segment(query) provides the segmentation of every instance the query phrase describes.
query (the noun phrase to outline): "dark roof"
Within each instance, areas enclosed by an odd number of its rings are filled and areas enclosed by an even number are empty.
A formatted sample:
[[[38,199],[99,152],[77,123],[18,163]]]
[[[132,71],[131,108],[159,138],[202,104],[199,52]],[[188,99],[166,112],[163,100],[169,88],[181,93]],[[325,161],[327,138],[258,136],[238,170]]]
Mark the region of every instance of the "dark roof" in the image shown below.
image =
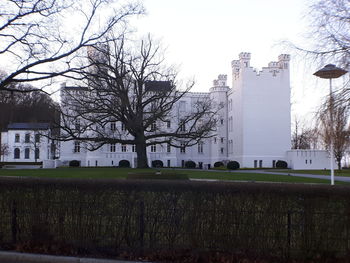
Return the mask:
[[[172,87],[172,85],[170,81],[146,81],[145,84],[145,91],[160,92],[167,92],[171,91]]]
[[[49,123],[10,123],[12,124],[8,124],[7,129],[10,130],[45,130],[49,128],[50,127]]]

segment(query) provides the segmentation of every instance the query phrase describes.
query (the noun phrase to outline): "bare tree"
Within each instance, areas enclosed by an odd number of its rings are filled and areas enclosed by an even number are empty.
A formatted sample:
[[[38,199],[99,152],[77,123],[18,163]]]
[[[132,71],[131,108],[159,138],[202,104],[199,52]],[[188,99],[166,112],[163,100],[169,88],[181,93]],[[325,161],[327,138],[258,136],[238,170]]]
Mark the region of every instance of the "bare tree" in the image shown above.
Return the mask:
[[[318,145],[319,136],[318,135],[318,131],[316,127],[307,128],[303,122],[298,118],[295,118],[294,123],[294,129],[292,133],[292,149],[316,149]]]
[[[319,124],[319,129],[322,140],[326,148],[329,149],[331,141],[332,139],[333,143],[334,155],[338,165],[338,169],[341,169],[341,161],[345,153],[350,145],[350,138],[349,115],[349,107],[345,104],[334,103],[333,98],[328,99],[327,103],[323,104],[318,114]]]
[[[3,162],[5,157],[6,156],[10,154],[8,153],[10,153],[8,144],[2,143],[4,144],[0,144],[0,157],[3,157],[1,158]]]
[[[208,97],[200,97],[190,105],[191,109],[183,112],[181,101],[185,101],[187,95],[194,82],[189,83],[183,91],[178,90],[176,84],[176,71],[171,67],[165,67],[163,52],[158,44],[149,37],[138,44],[128,41],[124,38],[115,37],[111,34],[104,45],[95,46],[89,50],[89,60],[93,66],[82,73],[85,80],[85,86],[81,94],[66,92],[62,104],[61,124],[63,124],[61,136],[63,140],[79,140],[85,142],[89,150],[94,150],[106,144],[113,144],[117,143],[135,145],[137,156],[137,168],[148,167],[146,147],[162,144],[177,147],[183,147],[192,146],[202,139],[212,137],[216,124],[216,112]]]
[[[144,13],[141,5],[137,3],[131,3],[114,8],[113,7],[116,0],[25,0],[1,0],[0,5],[0,60],[2,64],[0,66],[8,70],[7,75],[0,77],[0,91],[23,91],[17,89],[16,83],[37,82],[36,87],[43,87],[51,84],[54,78],[61,76],[72,78],[78,77],[76,73],[88,66],[79,64],[81,53],[86,52],[86,48],[100,42],[103,36],[113,28],[120,27],[122,31],[129,16]],[[74,15],[74,24],[71,20]],[[97,28],[100,23],[103,27]]]

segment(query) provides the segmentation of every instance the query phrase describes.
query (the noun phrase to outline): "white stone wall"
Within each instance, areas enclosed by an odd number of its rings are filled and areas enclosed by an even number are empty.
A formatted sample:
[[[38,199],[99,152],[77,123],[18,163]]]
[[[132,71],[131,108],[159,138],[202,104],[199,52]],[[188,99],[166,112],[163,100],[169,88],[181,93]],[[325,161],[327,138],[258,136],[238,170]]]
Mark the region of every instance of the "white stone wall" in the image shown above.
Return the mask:
[[[172,148],[170,154],[166,150],[166,146],[157,145],[157,152],[152,152],[148,149],[149,164],[154,160],[162,160],[165,167],[170,159],[170,166],[182,166],[184,162],[191,160],[204,165],[209,164],[213,165],[216,161],[237,160],[242,167],[272,167],[277,160],[286,160],[286,152],[291,148],[290,131],[290,88],[289,65],[289,55],[280,55],[277,62],[270,62],[268,66],[258,72],[250,66],[250,53],[241,53],[238,60],[232,61],[232,90],[227,86],[227,75],[219,75],[208,93],[189,93],[180,100],[174,108],[171,119],[171,129],[177,128],[182,116],[189,112],[197,100],[208,98],[218,106],[221,105],[217,119],[217,130],[212,138],[203,140],[203,152],[198,152],[198,145],[187,147],[185,153],[181,153],[180,148]],[[127,146],[127,152],[121,152],[121,145],[117,145],[116,152],[111,153],[108,144],[98,150],[90,152],[81,147],[80,153],[74,153],[74,142],[61,142],[61,159],[66,161],[73,160],[80,160],[83,166],[106,166],[117,165],[121,159],[129,160],[131,164],[135,166],[136,153],[132,152],[131,145]],[[74,91],[78,97],[83,91]]]
[[[232,111],[229,111],[228,117],[233,119],[233,129],[229,134],[228,140],[233,140],[233,150],[229,157],[239,162],[242,167],[272,167],[275,160],[284,160],[286,151],[290,149],[290,91],[289,68],[289,55],[281,55],[278,62],[270,62],[269,67],[263,68],[261,72],[256,72],[250,65],[250,53],[241,53],[239,60],[232,62],[233,77],[232,92],[229,93],[228,100],[232,100]]]
[[[47,137],[49,130],[42,131],[44,130],[9,130],[1,133],[1,140],[2,144],[7,144],[9,147],[9,154],[0,158],[6,162],[33,162],[37,161],[40,162],[44,160],[54,158],[51,155],[50,146],[52,141]],[[20,149],[20,158],[15,159],[14,152],[16,148]],[[35,148],[39,148],[39,157],[36,161],[35,156]],[[38,143],[35,142],[35,134],[40,134],[40,142]],[[25,142],[25,138],[26,134],[30,134],[30,138],[29,142]],[[25,153],[25,149],[29,149],[29,158],[26,158]],[[16,133],[19,137],[19,141],[15,142]]]
[[[328,151],[324,150],[303,150],[297,149],[299,150],[293,150],[287,151],[287,156],[286,160],[288,164],[288,168],[295,169],[309,170],[316,169],[330,169],[330,155]],[[334,159],[333,167],[336,168],[337,166],[335,161]]]

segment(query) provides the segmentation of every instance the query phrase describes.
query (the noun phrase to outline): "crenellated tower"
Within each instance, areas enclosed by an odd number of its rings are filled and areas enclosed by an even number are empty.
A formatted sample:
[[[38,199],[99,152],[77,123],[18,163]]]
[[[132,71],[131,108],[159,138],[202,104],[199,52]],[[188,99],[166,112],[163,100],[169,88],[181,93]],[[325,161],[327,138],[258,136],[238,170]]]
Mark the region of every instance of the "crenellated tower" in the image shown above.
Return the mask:
[[[277,160],[281,160],[285,159],[285,154],[290,148],[290,85],[289,68],[290,56],[286,54],[279,55],[278,61],[269,62],[268,66],[259,71],[251,67],[250,62],[251,57],[250,53],[243,52],[239,54],[239,60],[232,60],[232,89],[228,94],[228,146],[229,158],[240,162],[241,167],[273,167]]]

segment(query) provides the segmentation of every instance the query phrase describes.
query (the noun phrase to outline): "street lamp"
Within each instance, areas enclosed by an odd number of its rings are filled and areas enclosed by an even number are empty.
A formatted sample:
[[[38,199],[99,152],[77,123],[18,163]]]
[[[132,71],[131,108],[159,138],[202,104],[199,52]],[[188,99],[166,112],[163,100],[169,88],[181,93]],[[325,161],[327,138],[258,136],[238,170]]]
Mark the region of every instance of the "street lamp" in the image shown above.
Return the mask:
[[[334,148],[333,135],[334,135],[333,130],[333,104],[332,83],[332,79],[334,78],[338,78],[342,76],[347,73],[347,71],[337,67],[336,66],[332,64],[328,64],[323,68],[314,73],[315,76],[326,79],[329,79],[330,91],[330,106],[329,110],[330,118],[330,129],[331,127],[330,134],[330,158],[331,164],[330,162],[331,174],[331,185],[334,185],[334,166],[333,168],[334,160],[334,153],[333,146]]]

